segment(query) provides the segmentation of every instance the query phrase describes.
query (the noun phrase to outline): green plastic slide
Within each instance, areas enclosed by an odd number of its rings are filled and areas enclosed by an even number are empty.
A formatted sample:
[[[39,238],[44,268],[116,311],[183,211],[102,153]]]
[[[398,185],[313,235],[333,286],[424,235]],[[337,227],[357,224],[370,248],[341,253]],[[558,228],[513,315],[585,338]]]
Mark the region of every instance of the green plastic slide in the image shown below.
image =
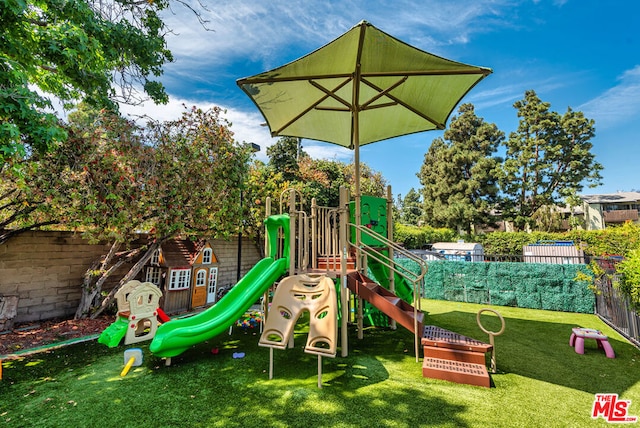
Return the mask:
[[[126,334],[128,326],[128,319],[124,317],[117,317],[116,321],[115,321],[108,327],[102,332],[98,339],[98,342],[106,345],[111,348],[113,347],[117,347]]]
[[[394,272],[395,290],[395,294],[403,300],[411,303],[413,300],[413,286],[402,276]],[[375,260],[371,259],[368,265],[375,278],[379,283],[386,288],[389,289],[389,269],[381,263]]]
[[[218,302],[213,306],[198,314],[187,318],[175,319],[160,325],[150,345],[150,351],[157,356],[168,358],[176,356],[182,353],[192,346],[214,337],[228,329],[235,322],[282,276],[287,273],[289,266],[289,260],[287,256],[275,260],[277,249],[278,229],[282,228],[284,237],[283,254],[288,255],[289,247],[289,215],[283,214],[269,217],[265,221],[270,248],[269,256],[260,261]]]
[[[264,258],[257,264],[216,304],[203,312],[188,318],[176,319],[160,325],[150,345],[150,352],[159,357],[173,357],[179,355],[193,345],[203,342],[225,331],[245,313],[275,281],[287,272],[289,259],[283,258],[274,261],[272,258]]]

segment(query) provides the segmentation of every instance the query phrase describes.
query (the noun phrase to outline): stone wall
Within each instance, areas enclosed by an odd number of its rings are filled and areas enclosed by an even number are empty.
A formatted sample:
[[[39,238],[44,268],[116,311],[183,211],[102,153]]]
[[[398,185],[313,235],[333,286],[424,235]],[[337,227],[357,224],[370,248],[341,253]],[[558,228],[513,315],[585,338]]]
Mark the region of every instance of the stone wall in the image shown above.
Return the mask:
[[[14,323],[72,317],[79,303],[84,274],[93,261],[108,251],[109,245],[90,244],[78,235],[70,232],[44,231],[31,231],[12,238],[0,246],[0,296],[18,296],[18,304]],[[229,241],[213,240],[212,245],[219,262],[219,273],[218,282],[221,286],[235,284],[237,275],[238,239]],[[250,240],[243,239],[242,250],[241,275],[247,272],[260,258],[257,248]],[[113,280],[105,286],[105,290],[110,290],[129,269],[129,265],[123,267],[113,275]]]

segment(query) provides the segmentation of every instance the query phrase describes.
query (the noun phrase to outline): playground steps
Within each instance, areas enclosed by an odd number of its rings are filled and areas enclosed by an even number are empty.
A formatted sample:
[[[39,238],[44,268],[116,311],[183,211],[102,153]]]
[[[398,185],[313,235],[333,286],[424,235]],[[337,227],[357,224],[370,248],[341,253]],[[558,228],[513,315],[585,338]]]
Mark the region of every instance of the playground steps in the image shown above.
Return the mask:
[[[423,377],[426,377],[479,386],[490,387],[491,381],[485,362],[485,354],[491,351],[493,347],[483,342],[434,326],[425,326],[422,341],[424,357],[423,362]]]
[[[370,303],[386,315],[413,333],[415,332],[415,320],[414,307],[410,304],[401,299],[393,293],[359,272],[353,272],[347,275],[347,285],[350,290],[362,298]],[[422,331],[424,314],[418,310],[417,319],[418,331]]]
[[[317,259],[317,269],[322,270],[337,271],[341,271],[341,262],[342,260],[340,256],[318,256]],[[355,271],[355,257],[351,256],[347,258],[347,270]]]

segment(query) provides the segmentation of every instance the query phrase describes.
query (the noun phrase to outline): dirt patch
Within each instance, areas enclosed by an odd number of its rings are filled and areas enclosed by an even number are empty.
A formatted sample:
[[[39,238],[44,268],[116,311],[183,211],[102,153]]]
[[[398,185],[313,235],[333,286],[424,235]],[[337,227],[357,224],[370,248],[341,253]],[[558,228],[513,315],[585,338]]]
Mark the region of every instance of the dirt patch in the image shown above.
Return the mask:
[[[0,332],[0,355],[5,355],[60,342],[101,333],[106,328],[114,321],[114,316],[106,316],[93,319],[67,320],[51,320],[35,323],[17,324],[10,332]]]

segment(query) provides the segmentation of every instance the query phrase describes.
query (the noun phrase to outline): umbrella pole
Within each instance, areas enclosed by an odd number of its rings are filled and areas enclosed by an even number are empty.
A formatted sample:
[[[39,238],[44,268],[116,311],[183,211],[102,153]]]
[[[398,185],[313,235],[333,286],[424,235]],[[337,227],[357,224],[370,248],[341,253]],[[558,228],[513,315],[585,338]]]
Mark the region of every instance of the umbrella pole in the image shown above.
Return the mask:
[[[361,78],[361,66],[358,61],[355,68],[355,72],[353,77],[352,106],[353,132],[354,160],[355,172],[355,207],[356,241],[356,271],[361,272],[363,268],[362,262],[361,245],[361,191],[360,168],[360,152],[359,129],[359,86]],[[362,297],[358,297],[358,317],[357,321],[358,329],[358,339],[363,339],[363,318],[361,309],[363,305]]]
[[[350,308],[349,307],[349,293],[347,275],[347,262],[349,247],[347,236],[348,210],[349,199],[347,187],[340,186],[340,206],[339,210],[340,228],[340,237],[339,241],[341,246],[342,255],[341,266],[341,279],[342,283],[340,296],[341,298],[341,308],[342,312],[341,323],[341,357],[348,357],[348,325]]]
[[[354,121],[354,127],[355,145],[354,150],[355,160],[355,213],[356,235],[356,269],[358,272],[362,272],[363,268],[361,249],[361,232],[360,228],[361,224],[361,204],[360,181],[360,171],[359,146],[357,136],[358,135],[357,118]],[[357,301],[357,335],[358,339],[363,339],[363,301],[362,297],[358,296]]]

